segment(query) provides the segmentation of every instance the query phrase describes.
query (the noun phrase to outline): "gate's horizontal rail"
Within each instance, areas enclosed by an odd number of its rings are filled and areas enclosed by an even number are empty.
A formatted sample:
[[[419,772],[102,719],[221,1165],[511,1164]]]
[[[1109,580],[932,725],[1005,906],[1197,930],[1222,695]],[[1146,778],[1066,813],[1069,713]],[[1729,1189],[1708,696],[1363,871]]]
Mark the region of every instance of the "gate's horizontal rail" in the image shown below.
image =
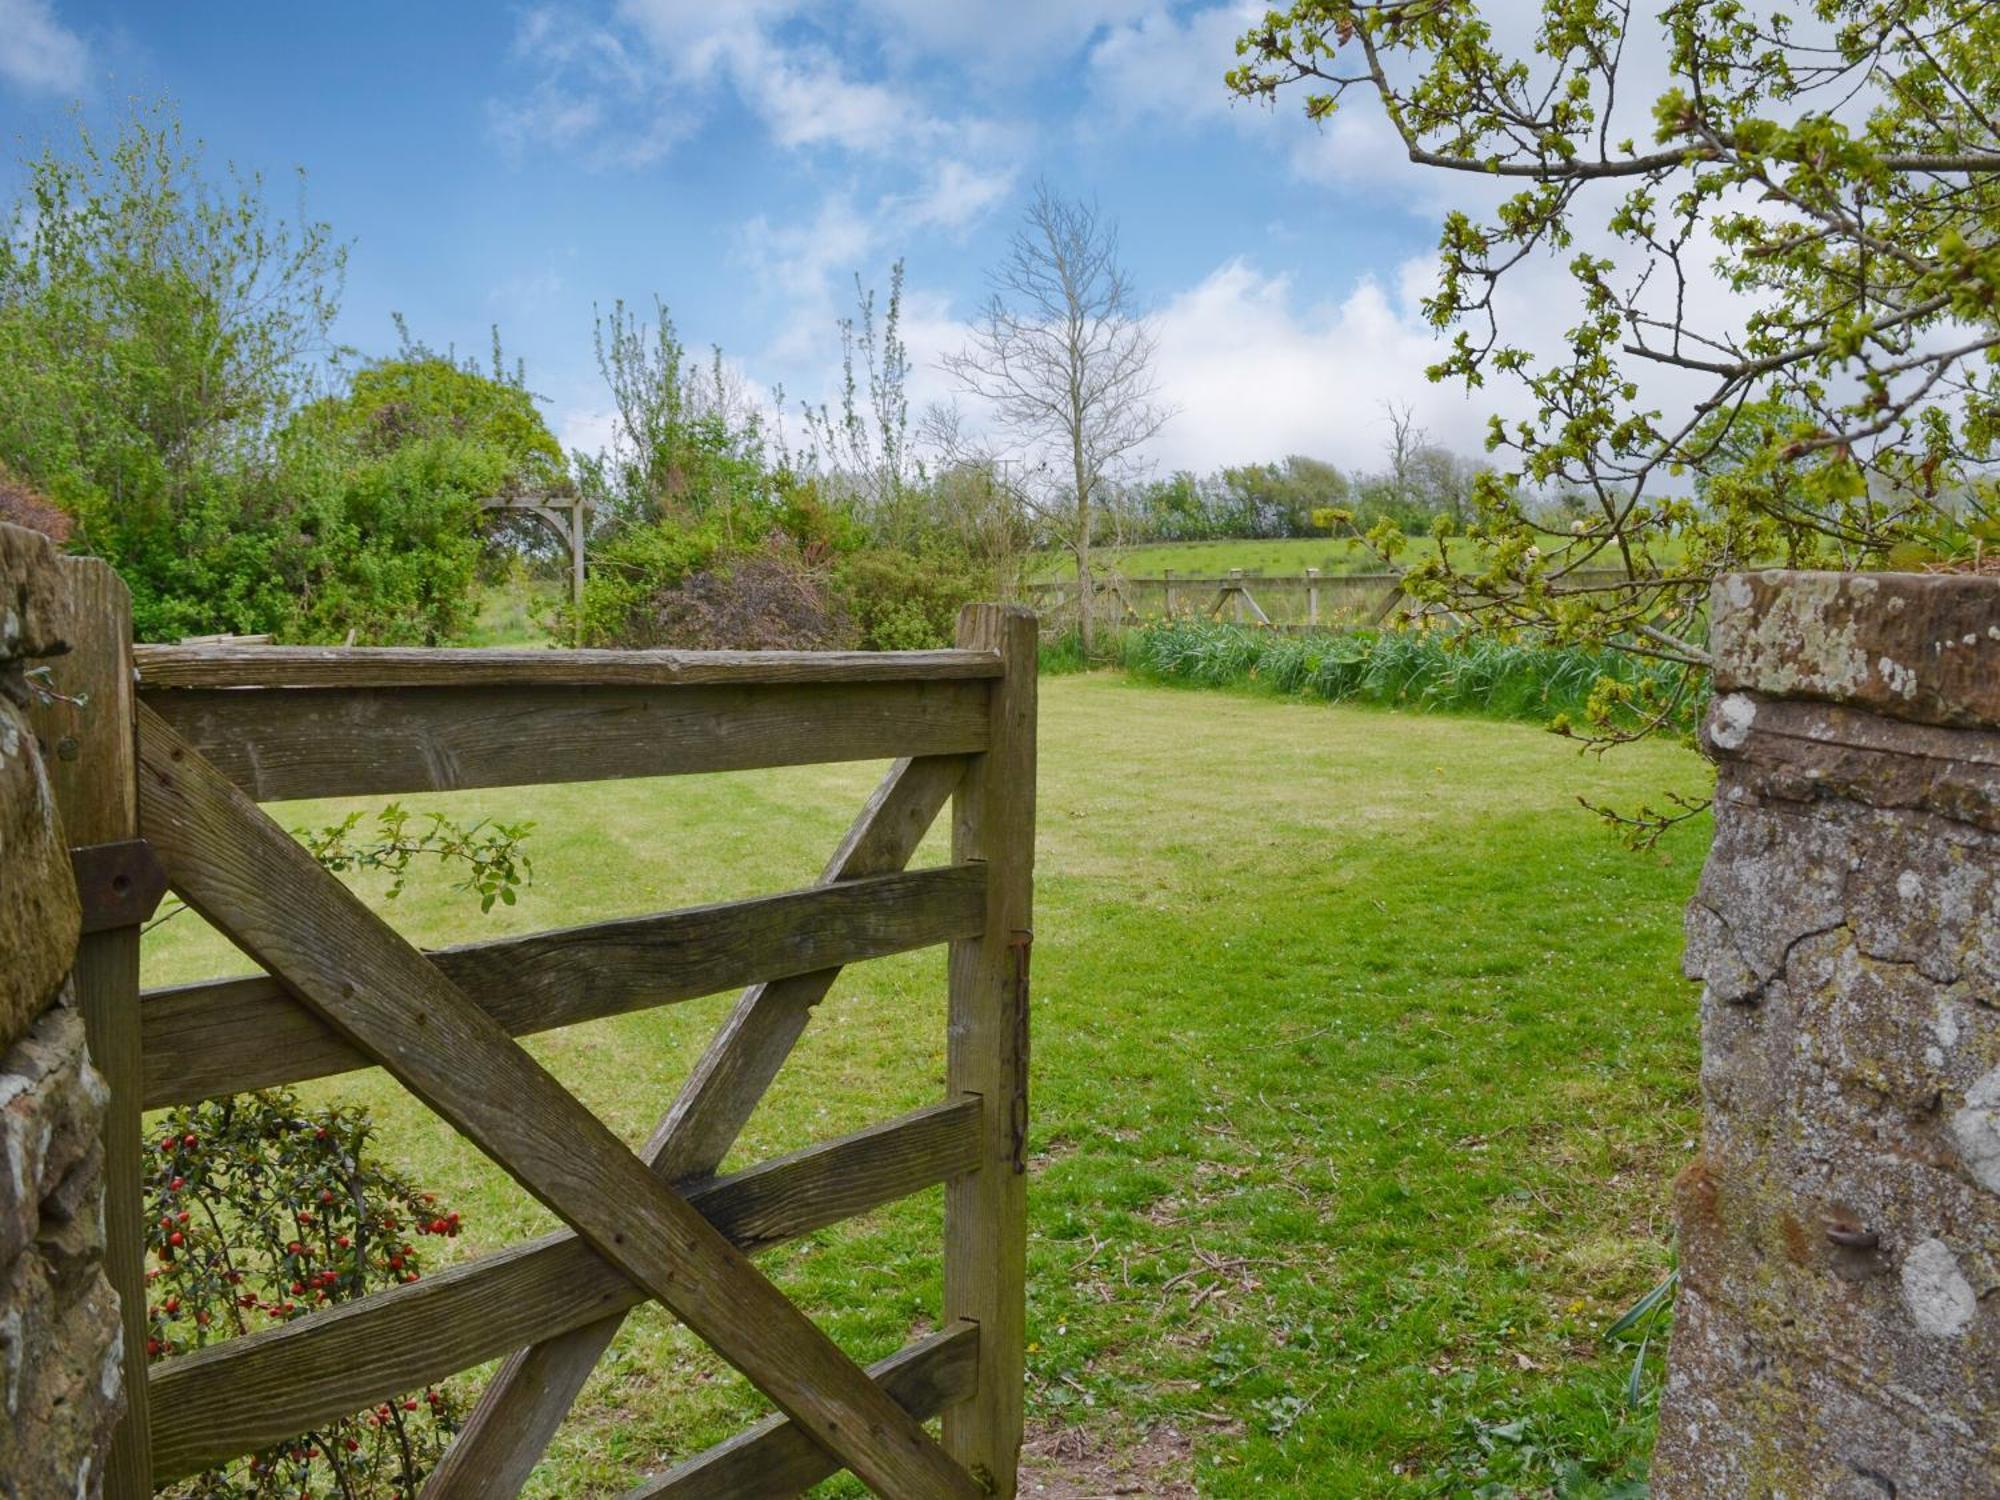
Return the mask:
[[[265,801],[324,796],[370,795],[751,769],[784,765],[971,753],[986,749],[990,734],[990,684],[981,677],[930,677],[905,680],[778,681],[753,679],[674,685],[591,685],[533,680],[452,686],[166,687],[142,682],[141,699],[254,799]]]
[[[795,1495],[835,1473],[840,1465],[784,1416],[778,1414],[627,1492],[622,1500],[738,1500],[744,1496]],[[963,1320],[867,1368],[869,1373],[905,1410],[924,1421],[971,1394],[977,1382],[978,1324]]]
[[[326,1421],[638,1304],[646,1295],[573,1233],[562,1231],[298,1321],[218,1344],[155,1366],[150,1378],[154,1479],[162,1484],[284,1439]],[[687,1201],[736,1245],[751,1254],[973,1170],[979,1163],[979,1100],[969,1099],[934,1106],[691,1189]]]
[[[968,650],[868,652],[560,650],[183,645],[140,645],[133,648],[142,688],[294,688],[526,686],[659,686],[731,684],[847,683],[999,677],[1002,669],[997,653]]]
[[[450,947],[429,954],[440,970],[512,1034],[518,1036],[952,941],[978,933],[984,910],[986,871],[980,863],[857,878],[782,894]],[[193,983],[144,993],[141,1008],[143,1107],[153,1109],[371,1067],[374,1063],[266,974]]]

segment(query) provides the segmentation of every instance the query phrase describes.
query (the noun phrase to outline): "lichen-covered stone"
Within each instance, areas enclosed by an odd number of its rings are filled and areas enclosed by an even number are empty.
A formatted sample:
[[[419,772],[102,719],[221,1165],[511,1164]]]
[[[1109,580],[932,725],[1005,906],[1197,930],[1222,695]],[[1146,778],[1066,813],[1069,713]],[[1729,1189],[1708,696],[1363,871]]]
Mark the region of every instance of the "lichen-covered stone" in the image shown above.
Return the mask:
[[[0,961],[0,1050],[8,1046],[28,1028],[71,966],[79,928],[78,902],[68,852],[45,771],[31,733],[14,705],[0,698],[0,943],[4,943],[4,961]]]
[[[1948,610],[1914,605],[1936,579],[1827,582],[1827,575],[1760,575],[1731,601],[1718,588],[1717,614],[1756,609],[1716,635],[1719,680],[1741,689],[1718,698],[1705,732],[1719,768],[1715,842],[1688,917],[1687,973],[1702,980],[1703,1152],[1677,1186],[1682,1278],[1652,1483],[1657,1498],[2000,1496],[2000,816],[2000,705],[1958,671],[1966,656],[1914,653],[1911,678],[1858,668],[1911,618],[1975,620],[2000,632],[2000,580],[1952,580]],[[1894,716],[1870,696],[1886,686],[1898,696]]]
[[[81,1019],[69,1003],[58,1003],[0,1061],[0,1495],[89,1496],[98,1493],[112,1428],[124,1402],[117,1298],[103,1273],[102,1157],[99,1136],[107,1095],[89,1062]]]
[[[1991,576],[1774,572],[1733,575],[1718,582],[1711,599],[1711,642],[1718,694],[1741,690],[1777,697],[1835,702],[1918,722],[1971,726],[2000,723],[2000,621],[1993,612],[1996,581]]]
[[[20,712],[34,691],[29,664],[67,649],[69,607],[56,550],[38,534],[0,523],[0,1497],[91,1497],[101,1492],[104,1461],[124,1400],[119,1302],[103,1271],[104,1245],[102,1124],[108,1096],[88,1057],[84,1027],[69,994],[80,918],[67,845],[38,747]]]

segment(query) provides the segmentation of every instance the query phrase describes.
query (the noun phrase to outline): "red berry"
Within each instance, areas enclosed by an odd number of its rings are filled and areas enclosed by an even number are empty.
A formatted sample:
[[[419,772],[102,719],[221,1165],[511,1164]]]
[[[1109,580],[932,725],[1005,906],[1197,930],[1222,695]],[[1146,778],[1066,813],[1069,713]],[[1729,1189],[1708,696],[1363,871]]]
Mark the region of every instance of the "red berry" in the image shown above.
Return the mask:
[[[185,1181],[183,1177],[179,1176],[175,1176],[171,1181],[169,1185],[169,1190],[177,1192],[181,1190],[185,1187]]]
[[[176,1230],[168,1236],[168,1241],[171,1246],[178,1247],[184,1244],[184,1235],[178,1230]]]
[[[197,1144],[197,1135],[190,1133],[183,1136],[182,1141],[183,1146],[190,1149],[194,1148]]]

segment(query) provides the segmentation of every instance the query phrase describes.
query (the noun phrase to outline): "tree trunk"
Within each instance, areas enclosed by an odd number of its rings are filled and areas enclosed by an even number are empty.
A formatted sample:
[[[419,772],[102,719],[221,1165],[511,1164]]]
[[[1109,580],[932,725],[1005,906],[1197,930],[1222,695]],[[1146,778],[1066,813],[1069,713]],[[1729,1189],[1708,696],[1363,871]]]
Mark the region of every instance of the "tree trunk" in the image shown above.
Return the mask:
[[[1081,646],[1087,660],[1095,654],[1095,635],[1094,581],[1090,567],[1092,532],[1091,491],[1083,451],[1083,428],[1085,416],[1074,380],[1072,384],[1071,436],[1073,472],[1076,500],[1076,534],[1075,547],[1078,560],[1080,627]]]
[[[1078,563],[1078,592],[1079,626],[1082,648],[1086,658],[1094,653],[1095,641],[1094,579],[1090,567],[1090,550],[1087,538],[1077,547]]]

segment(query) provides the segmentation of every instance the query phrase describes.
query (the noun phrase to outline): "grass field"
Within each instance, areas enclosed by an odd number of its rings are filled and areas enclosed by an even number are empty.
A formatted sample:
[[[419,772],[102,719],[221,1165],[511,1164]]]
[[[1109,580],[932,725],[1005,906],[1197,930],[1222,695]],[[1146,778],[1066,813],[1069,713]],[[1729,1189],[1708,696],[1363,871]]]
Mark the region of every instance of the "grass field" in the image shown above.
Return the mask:
[[[1127,1448],[1141,1442],[1206,1496],[1616,1495],[1643,1466],[1652,1420],[1621,1400],[1630,1354],[1601,1345],[1600,1331],[1659,1275],[1668,1255],[1667,1183],[1693,1148],[1697,1043],[1693,994],[1677,974],[1681,919],[1707,833],[1684,826],[1653,856],[1625,854],[1575,806],[1575,794],[1628,801],[1703,782],[1695,756],[1654,744],[1597,762],[1530,726],[1136,685],[1102,672],[1043,681],[1028,1400],[1040,1448]],[[411,802],[536,820],[534,890],[486,919],[435,879],[416,879],[388,914],[426,943],[557,925],[806,884],[881,768],[836,766],[738,776],[494,791]],[[733,1159],[740,1165],[937,1099],[943,1071],[943,955],[931,952],[856,968],[837,987]],[[634,1317],[536,1481],[538,1495],[615,1494],[639,1474],[723,1437],[760,1409],[738,1378],[650,1310]],[[937,1192],[793,1245],[763,1262],[857,1357],[878,1358],[924,1327],[939,1303]],[[533,1049],[629,1140],[644,1136],[730,1001],[720,997],[541,1038]],[[546,1227],[548,1216],[391,1084],[371,1073],[319,1088],[372,1104],[395,1160],[465,1215],[468,1254]],[[148,939],[149,983],[241,967],[190,915]],[[289,824],[328,816],[325,805],[278,809]]]

